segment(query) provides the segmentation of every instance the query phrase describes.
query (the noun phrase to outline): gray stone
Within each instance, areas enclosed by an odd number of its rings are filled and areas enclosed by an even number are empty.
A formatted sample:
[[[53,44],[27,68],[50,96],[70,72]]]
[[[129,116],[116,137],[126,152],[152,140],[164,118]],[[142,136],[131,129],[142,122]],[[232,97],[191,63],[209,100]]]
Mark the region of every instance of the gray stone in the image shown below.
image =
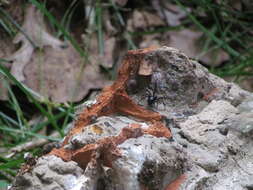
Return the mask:
[[[66,147],[67,148],[74,149],[82,147],[88,144],[94,143],[97,141],[106,137],[116,136],[120,133],[122,129],[132,123],[140,124],[143,128],[148,127],[146,123],[133,120],[129,118],[121,116],[111,117],[110,117],[103,116],[98,118],[95,122],[85,127],[82,132],[70,138],[69,143]]]
[[[54,156],[44,156],[39,159],[31,171],[17,177],[11,189],[25,190],[37,190],[41,189],[50,190],[62,189],[79,190],[101,189],[108,190],[139,190],[145,187],[151,190],[162,190],[180,175],[185,174],[186,178],[180,185],[179,190],[248,190],[253,189],[253,115],[252,108],[253,95],[241,89],[235,84],[226,82],[222,79],[208,72],[205,68],[195,61],[189,59],[178,50],[168,47],[162,47],[144,56],[146,62],[152,65],[152,73],[148,76],[143,76],[137,71],[136,75],[132,75],[127,86],[127,91],[134,101],[146,108],[163,114],[167,125],[171,130],[173,138],[160,138],[150,135],[145,135],[135,138],[130,138],[118,145],[118,150],[122,155],[113,160],[110,168],[99,161],[99,152],[96,152],[96,157],[92,159],[85,168],[81,168],[73,161],[65,162]],[[79,148],[105,138],[119,135],[123,128],[127,127],[132,123],[138,124],[144,129],[149,128],[150,123],[127,117],[113,115],[98,118],[91,124],[85,127],[81,133],[73,136],[65,147],[72,150]]]
[[[144,185],[150,189],[158,190],[163,189],[171,182],[181,175],[184,170],[185,159],[184,154],[182,150],[179,146],[165,138],[155,138],[150,135],[145,135],[135,139],[129,139],[119,146],[122,152],[122,157],[116,160],[113,164],[113,169],[115,172],[117,177],[113,179],[114,183],[118,184],[118,188],[123,190],[130,189],[141,190],[140,184]]]
[[[69,189],[73,189],[77,186],[79,178],[83,175],[83,171],[79,166],[78,168],[77,163],[72,161],[68,162],[65,162],[59,158],[55,156],[44,156],[39,158],[33,170],[22,175],[17,176],[11,189],[14,190],[51,190],[62,189],[66,190]]]

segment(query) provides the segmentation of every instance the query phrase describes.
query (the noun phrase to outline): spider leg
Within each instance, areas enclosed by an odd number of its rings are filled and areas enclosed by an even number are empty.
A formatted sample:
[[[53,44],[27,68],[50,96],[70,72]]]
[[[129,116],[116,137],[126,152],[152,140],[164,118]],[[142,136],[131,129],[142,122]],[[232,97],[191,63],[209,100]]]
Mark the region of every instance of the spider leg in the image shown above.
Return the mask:
[[[163,109],[161,109],[161,111],[165,111],[166,110],[166,106],[165,97],[161,96],[162,97],[157,97],[157,99],[156,103],[158,104],[162,104],[163,105]],[[157,106],[158,108],[158,105]]]

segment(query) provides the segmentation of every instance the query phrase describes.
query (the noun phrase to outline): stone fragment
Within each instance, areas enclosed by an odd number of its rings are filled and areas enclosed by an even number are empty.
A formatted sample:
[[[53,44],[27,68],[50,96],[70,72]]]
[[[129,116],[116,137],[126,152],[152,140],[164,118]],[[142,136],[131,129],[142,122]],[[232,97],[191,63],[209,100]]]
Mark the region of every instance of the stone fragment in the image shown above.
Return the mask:
[[[78,183],[79,179],[83,175],[83,171],[76,163],[72,161],[68,162],[65,162],[61,159],[55,156],[51,155],[50,156],[46,156],[39,158],[36,164],[32,170],[32,172],[28,172],[22,175],[18,175],[15,180],[13,186],[10,188],[13,190],[42,190],[65,189],[74,189]]]

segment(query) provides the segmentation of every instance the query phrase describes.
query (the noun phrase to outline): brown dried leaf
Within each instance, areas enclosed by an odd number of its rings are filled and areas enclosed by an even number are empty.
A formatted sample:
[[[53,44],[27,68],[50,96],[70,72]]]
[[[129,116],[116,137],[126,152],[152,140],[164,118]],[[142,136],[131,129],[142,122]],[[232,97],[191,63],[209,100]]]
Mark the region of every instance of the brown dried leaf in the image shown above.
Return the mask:
[[[102,18],[103,23],[106,33],[107,36],[113,36],[118,32],[116,28],[114,27],[112,23],[111,18],[110,12],[107,9],[103,11],[103,20]]]
[[[12,53],[14,50],[14,45],[11,43],[8,42],[12,40],[9,37],[4,35],[5,34],[0,34],[0,45],[1,43],[0,50],[0,58],[7,57],[11,55],[11,51]],[[0,76],[0,100],[7,100],[8,98],[8,91],[7,87],[9,84],[9,82],[6,77],[4,77],[1,73]],[[8,63],[2,62],[1,64],[7,67],[8,68],[10,68],[10,64]]]
[[[107,35],[103,38],[105,38],[104,43],[104,50],[103,54],[101,54],[99,53],[98,40],[97,35],[93,35],[89,36],[83,35],[82,38],[83,36],[84,45],[85,43],[88,47],[88,51],[90,55],[90,61],[94,64],[98,64],[106,68],[112,68],[114,61],[113,59],[114,53],[116,46],[116,39],[114,36],[110,36],[106,34],[104,35]]]
[[[202,45],[200,40],[203,34],[202,32],[188,29],[183,29],[185,30],[176,31],[172,31],[168,32],[161,36],[160,34],[145,35],[142,37],[142,41],[139,43],[139,47],[142,48],[149,47],[153,45],[157,46],[160,45],[164,45],[174,47],[179,49],[184,52],[187,56],[197,59],[203,62],[208,65],[216,66],[220,64],[224,61],[229,59],[229,57],[227,53],[221,49],[209,50],[207,52],[203,52]]]
[[[38,92],[44,96],[49,98],[56,102],[79,101],[88,93],[90,89],[102,88],[102,87],[109,82],[103,77],[99,71],[99,66],[96,64],[87,64],[74,49],[71,45],[69,47],[61,50],[52,48],[52,47],[45,48],[44,52],[36,51],[30,62],[25,67],[24,71],[26,78],[25,83],[31,88],[35,91]],[[83,70],[82,69],[83,63],[85,66]]]
[[[246,77],[241,81],[239,81],[239,86],[246,90],[253,92],[253,77],[248,76],[250,77]]]
[[[216,0],[216,3],[220,5],[226,6],[228,10],[229,8],[231,11],[231,8],[234,9],[240,10],[241,12],[242,8],[242,5],[243,1],[239,0],[224,0],[226,1],[222,0]]]
[[[128,0],[113,0],[113,2],[120,6],[123,6],[121,7],[125,6]]]
[[[164,37],[165,37],[164,42],[169,46],[177,48],[184,52],[186,55],[190,57],[195,58],[209,65],[216,66],[220,64],[224,61],[229,59],[229,55],[224,51],[222,49],[218,49],[210,51],[203,53],[202,46],[199,42],[200,39],[203,34],[202,32],[192,30],[188,29],[183,29],[185,30],[175,31],[171,31],[167,33]]]
[[[12,18],[12,19],[20,25],[22,24],[24,17],[24,1],[22,0],[8,0],[9,4],[4,5],[4,9]]]
[[[99,56],[98,57],[98,58],[97,62],[101,63],[99,64],[107,68],[111,68],[113,65],[113,53],[116,43],[116,38],[114,37],[110,37],[107,39],[105,39],[104,44],[104,54]],[[94,56],[95,58],[97,57],[95,56]]]
[[[7,85],[9,85],[7,80],[1,73],[0,75],[0,100],[8,100],[8,90]]]
[[[247,11],[252,11],[253,9],[253,1],[251,0],[242,0],[242,2],[244,6]]]
[[[161,18],[155,14],[149,13],[151,12],[143,11],[134,10],[131,20],[130,18],[127,23],[127,27],[128,31],[133,31],[137,29],[145,29],[149,27],[154,27],[166,25],[165,24]]]
[[[26,14],[24,20],[24,22],[22,28],[26,34],[30,39],[33,43],[33,44],[20,32],[17,34],[13,41],[13,43],[22,43],[22,45],[19,50],[18,50],[12,55],[7,59],[13,62],[11,69],[11,73],[15,76],[17,80],[22,81],[26,80],[23,74],[23,70],[25,66],[30,60],[34,51],[35,47],[39,47],[41,48],[45,46],[50,46],[54,48],[60,48],[64,46],[64,43],[62,42],[58,39],[54,37],[46,31],[45,22],[44,24],[43,15],[32,5],[30,5],[26,10]]]
[[[7,0],[0,0],[0,6],[4,5],[5,4],[9,4],[9,1]]]
[[[243,89],[248,91],[253,92],[253,76],[246,76],[242,78],[238,81],[237,82],[238,85]],[[237,78],[236,76],[227,76],[223,78],[225,79],[225,80],[229,82],[235,82]]]
[[[14,40],[14,43],[22,43],[22,47],[13,54],[14,55],[9,56],[9,60],[13,61],[11,68],[12,74],[19,80],[24,82],[30,88],[44,96],[56,102],[79,101],[93,88],[102,88],[107,82],[100,72],[98,64],[87,64],[88,62],[83,60],[80,56],[70,44],[68,46],[58,39],[50,35],[46,30],[46,26],[44,22],[43,17],[39,11],[32,5],[27,8],[23,26],[22,27],[27,35],[35,45],[35,48],[32,44],[22,33],[18,33]],[[40,47],[39,51],[36,47]],[[84,64],[86,65],[82,70]]]
[[[186,17],[186,15],[185,11],[181,9],[181,8],[176,5],[169,3],[169,1],[165,0],[152,0],[151,2],[154,8],[158,13],[158,14],[162,19],[166,20],[167,24],[171,26],[176,26],[180,24],[182,19]]]
[[[139,48],[143,49],[148,47],[155,46],[159,47],[161,45],[160,42],[160,38],[161,34],[159,33],[155,33],[157,34],[145,35],[143,36],[142,39],[141,43],[139,44]]]

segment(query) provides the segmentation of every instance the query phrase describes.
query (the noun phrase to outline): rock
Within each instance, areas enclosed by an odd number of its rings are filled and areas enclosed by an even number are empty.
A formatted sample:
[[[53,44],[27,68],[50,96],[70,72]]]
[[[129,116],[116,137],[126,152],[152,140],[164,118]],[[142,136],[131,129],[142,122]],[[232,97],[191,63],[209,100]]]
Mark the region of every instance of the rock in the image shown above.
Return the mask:
[[[149,135],[145,135],[135,139],[133,138],[126,141],[118,147],[122,150],[122,156],[114,162],[112,168],[115,172],[114,176],[118,177],[112,178],[113,183],[117,185],[117,189],[130,189],[141,190],[141,184],[150,189],[163,189],[183,173],[184,163],[184,154],[179,146],[165,138],[155,138]]]
[[[97,141],[106,137],[115,136],[119,135],[123,128],[127,126],[132,123],[138,124],[144,128],[148,128],[147,124],[129,119],[126,117],[119,116],[117,117],[109,117],[103,116],[98,118],[96,122],[92,124],[85,127],[81,133],[79,133],[71,138],[67,147],[71,149],[75,149],[77,147],[82,147],[88,144],[94,143]]]
[[[16,190],[32,190],[37,189],[35,190],[50,189],[72,189],[77,186],[79,178],[83,175],[83,171],[79,166],[78,168],[77,163],[72,161],[68,162],[65,162],[59,158],[51,155],[52,156],[44,156],[38,159],[37,163],[34,167],[32,172],[28,172],[22,175],[17,176],[11,189]]]
[[[218,101],[213,100],[213,101],[198,114],[193,116],[191,116],[184,122],[180,123],[180,127],[182,131],[182,135],[188,139],[189,141],[194,142],[200,144],[212,144],[216,141],[217,142],[219,135],[223,138],[223,135],[220,134],[219,133],[217,129],[218,129],[219,123],[221,123],[228,118],[233,116],[237,113],[237,109],[227,102],[222,100]],[[210,143],[205,141],[209,140],[211,139],[206,139],[206,133],[212,133],[217,132],[217,134],[215,135],[211,135],[216,139],[213,139]]]
[[[162,47],[131,51],[127,54],[119,71],[118,79],[110,86],[104,89],[92,104],[86,105],[71,128],[59,149],[53,149],[48,155],[42,156],[32,167],[28,164],[22,168],[11,189],[38,189],[42,187],[49,190],[54,189],[88,190],[93,189],[118,190],[140,190],[144,189],[153,190],[194,190],[199,189],[203,190],[220,189],[248,190],[253,188],[253,166],[252,162],[253,144],[251,132],[252,118],[252,95],[233,84],[225,81],[211,74],[197,62],[190,60],[182,53],[174,48]]]

